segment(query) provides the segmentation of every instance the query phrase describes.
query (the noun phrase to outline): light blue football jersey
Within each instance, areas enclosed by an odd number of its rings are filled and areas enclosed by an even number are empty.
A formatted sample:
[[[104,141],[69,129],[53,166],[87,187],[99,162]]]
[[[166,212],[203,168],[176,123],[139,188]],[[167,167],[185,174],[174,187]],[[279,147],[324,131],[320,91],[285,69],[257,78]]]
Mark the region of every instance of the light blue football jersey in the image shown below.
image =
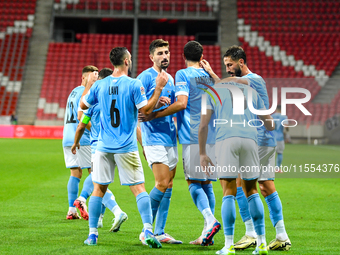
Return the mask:
[[[272,115],[273,119],[278,119],[276,120],[275,121],[275,130],[273,132],[274,136],[277,142],[278,141],[284,141],[284,127],[281,122],[287,119],[287,117],[286,115],[282,115],[279,113],[275,113]],[[284,122],[283,122],[285,124],[289,124]]]
[[[91,129],[90,133],[91,149],[91,153],[94,154],[97,146],[100,129],[100,110],[98,104],[99,103],[97,103],[82,113],[84,114],[90,118],[91,118]]]
[[[255,89],[258,94],[259,94],[263,101],[266,109],[269,109],[269,100],[266,87],[266,84],[262,77],[254,73],[250,73],[242,77],[248,79],[252,88]],[[258,145],[261,146],[275,147],[276,145],[276,141],[272,132],[267,130],[264,126],[258,128]]]
[[[142,138],[143,146],[154,145],[173,146],[177,146],[176,132],[176,128],[173,119],[173,115],[158,118],[147,122],[143,122],[139,125],[141,125]],[[147,99],[150,99],[154,92],[156,85],[156,79],[159,73],[152,67],[142,72],[137,78],[142,82],[145,89]],[[160,97],[164,96],[171,98],[171,103],[173,103],[175,98],[175,89],[173,77],[168,73],[169,81],[163,89]],[[168,107],[168,104],[158,109],[155,109],[154,112],[162,110]]]
[[[138,150],[136,133],[138,109],[147,105],[147,99],[145,94],[145,90],[142,84],[139,80],[123,75],[124,76],[117,77],[109,76],[102,80],[96,81],[84,98],[84,103],[89,107],[98,103],[100,111],[100,129],[97,150],[102,152],[113,153],[126,153]]]
[[[65,112],[64,123],[63,136],[63,140],[62,142],[64,147],[73,145],[76,131],[79,121],[77,117],[79,102],[81,98],[81,96],[86,87],[83,86],[78,86],[71,92],[67,100],[67,102]],[[82,146],[86,146],[90,145],[90,132],[86,129],[80,141],[80,145]]]
[[[175,96],[184,95],[188,95],[188,101],[186,109],[177,113],[177,124],[179,140],[180,144],[198,144],[198,131],[200,122],[201,112],[201,103],[202,95],[206,93],[204,90],[210,90],[208,86],[214,86],[214,81],[206,71],[202,68],[187,67],[189,68],[179,70],[176,74],[175,78],[176,86],[176,91]],[[207,140],[207,144],[215,144],[215,139],[216,135],[212,120],[209,124],[209,131]]]
[[[265,108],[263,101],[258,93],[249,86],[232,82],[224,83],[225,84],[235,86],[242,90],[245,99],[244,108],[244,115],[233,114],[233,98],[230,91],[226,88],[216,88],[216,90],[219,95],[221,99],[222,103],[215,101],[210,97],[208,97],[207,109],[211,109],[214,111],[216,120],[216,141],[222,141],[229,138],[233,137],[237,137],[253,139],[255,142],[259,142],[257,138],[258,132],[256,126],[258,125],[257,120],[257,115],[251,112],[248,107],[246,98],[248,98],[248,90],[252,89],[252,103],[254,108],[260,110]]]

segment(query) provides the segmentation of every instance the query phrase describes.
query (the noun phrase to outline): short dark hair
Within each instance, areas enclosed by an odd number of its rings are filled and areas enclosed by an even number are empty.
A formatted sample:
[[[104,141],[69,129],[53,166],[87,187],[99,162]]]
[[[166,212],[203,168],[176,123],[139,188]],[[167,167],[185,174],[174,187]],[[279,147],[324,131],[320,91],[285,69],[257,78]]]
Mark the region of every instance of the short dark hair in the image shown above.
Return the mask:
[[[162,39],[157,39],[153,41],[152,41],[149,47],[149,50],[150,54],[153,54],[156,49],[160,47],[168,47],[169,49],[169,42]]]
[[[238,61],[239,59],[243,59],[245,64],[247,63],[246,60],[246,54],[242,47],[236,45],[232,45],[234,46],[229,47],[223,57],[223,58],[228,57],[229,57],[234,61]]]
[[[101,69],[98,75],[98,79],[100,80],[105,78],[113,73],[113,70],[109,68],[104,68],[102,69]]]
[[[184,47],[184,55],[185,57],[188,61],[199,62],[203,53],[203,47],[199,42],[195,41],[189,41]]]
[[[110,52],[110,56],[109,54],[110,59],[110,63],[111,62],[113,66],[119,66],[123,65],[125,59],[128,51],[126,47],[114,47]]]
[[[94,66],[90,65],[89,66],[85,66],[82,70],[82,74],[89,72],[99,71],[98,70],[98,68]]]

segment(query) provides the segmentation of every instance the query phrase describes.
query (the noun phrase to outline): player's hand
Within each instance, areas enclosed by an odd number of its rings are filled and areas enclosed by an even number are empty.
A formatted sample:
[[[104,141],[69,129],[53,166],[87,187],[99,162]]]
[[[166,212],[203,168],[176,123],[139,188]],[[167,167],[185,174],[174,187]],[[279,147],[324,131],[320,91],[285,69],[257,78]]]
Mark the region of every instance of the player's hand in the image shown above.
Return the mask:
[[[157,103],[155,107],[155,109],[161,108],[161,107],[166,105],[170,105],[171,101],[171,99],[169,97],[163,96],[161,97],[160,97],[158,102]]]
[[[208,61],[204,59],[200,62],[200,64],[204,70],[210,74],[214,72],[213,71]]]
[[[162,70],[158,75],[156,79],[156,87],[163,89],[167,83],[169,78],[166,72]]]
[[[200,155],[200,160],[201,170],[204,171],[207,176],[210,176],[210,170],[209,166],[214,166],[214,165],[209,157],[205,154],[204,155]]]
[[[73,154],[76,154],[76,148],[80,149],[80,144],[79,143],[77,144],[74,143],[71,148],[71,150]]]
[[[96,71],[92,71],[94,72],[89,73],[87,79],[87,85],[85,86],[89,86],[91,87],[98,79],[98,72]]]
[[[154,119],[156,113],[152,112],[152,113],[148,115],[144,115],[144,114],[139,112],[138,115],[138,121],[141,122],[146,122],[151,120]]]

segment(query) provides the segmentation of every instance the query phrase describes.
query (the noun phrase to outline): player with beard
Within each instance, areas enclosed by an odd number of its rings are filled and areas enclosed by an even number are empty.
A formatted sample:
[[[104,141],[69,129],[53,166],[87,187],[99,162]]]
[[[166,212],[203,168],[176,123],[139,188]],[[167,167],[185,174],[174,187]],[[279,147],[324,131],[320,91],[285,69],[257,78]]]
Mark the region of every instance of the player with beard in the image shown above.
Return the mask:
[[[276,239],[270,242],[267,248],[271,250],[289,250],[291,247],[291,243],[286,232],[283,219],[282,204],[274,184],[275,174],[275,154],[276,142],[273,134],[262,126],[258,128],[258,150],[260,161],[260,166],[264,166],[268,169],[273,169],[273,171],[263,171],[263,167],[261,170],[261,174],[258,180],[261,192],[268,206],[271,221],[276,230]],[[246,55],[243,49],[238,46],[231,46],[224,55],[223,58],[227,73],[233,77],[242,77],[248,79],[250,85],[261,97],[267,110],[269,107],[269,100],[266,87],[266,84],[262,77],[257,74],[251,72],[247,66]],[[241,186],[241,179],[237,178],[237,193],[236,198],[239,206],[242,219],[246,227],[246,234],[241,239],[241,240],[235,243],[235,249],[244,249],[256,246],[257,240],[256,241],[257,235],[250,214],[247,200]],[[213,72],[208,64],[205,68],[209,72]]]
[[[176,130],[172,115],[141,123],[142,140],[143,148],[148,164],[152,170],[155,178],[155,185],[149,194],[150,198],[153,217],[153,222],[157,216],[154,233],[156,237],[161,243],[182,244],[182,241],[176,240],[164,231],[169,209],[172,192],[173,181],[176,171],[176,167],[178,160]],[[159,101],[155,107],[154,112],[167,108],[170,104],[174,102],[175,96],[175,91],[174,80],[172,76],[166,72],[169,65],[170,58],[169,43],[160,38],[152,41],[149,47],[151,61],[153,62],[153,66],[145,70],[137,77],[142,83],[145,89],[146,97],[149,99],[152,95],[157,85],[156,79],[159,73],[165,73],[168,77],[168,81],[163,90]],[[139,238],[144,245],[146,243],[143,230]]]

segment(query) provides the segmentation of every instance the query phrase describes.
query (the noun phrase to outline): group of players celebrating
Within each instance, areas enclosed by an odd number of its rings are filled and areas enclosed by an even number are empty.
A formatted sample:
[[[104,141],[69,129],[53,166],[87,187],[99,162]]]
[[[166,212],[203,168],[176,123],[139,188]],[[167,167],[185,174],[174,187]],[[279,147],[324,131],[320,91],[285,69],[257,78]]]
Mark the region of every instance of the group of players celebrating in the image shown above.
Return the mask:
[[[162,243],[179,244],[183,243],[165,232],[165,227],[172,193],[173,181],[178,161],[177,136],[182,147],[183,168],[192,199],[204,218],[204,225],[201,236],[189,243],[204,246],[214,245],[213,237],[221,228],[220,222],[214,217],[215,199],[212,182],[219,178],[223,191],[223,199],[221,212],[226,245],[215,254],[235,254],[235,250],[256,247],[252,254],[268,254],[268,250],[289,250],[291,246],[283,221],[282,205],[274,184],[275,171],[262,171],[260,166],[275,166],[275,153],[276,141],[271,132],[275,127],[272,117],[268,115],[255,115],[244,104],[244,115],[233,115],[233,97],[229,90],[234,87],[243,92],[246,101],[248,90],[252,91],[252,104],[255,109],[262,110],[270,108],[265,82],[260,76],[251,72],[247,66],[246,55],[242,48],[237,46],[230,47],[223,56],[223,60],[230,77],[222,80],[216,75],[208,62],[203,59],[203,46],[195,41],[190,41],[184,46],[183,57],[187,68],[177,71],[175,79],[166,71],[170,63],[170,53],[169,42],[159,39],[151,42],[149,49],[153,66],[143,72],[135,79],[128,77],[132,67],[131,55],[125,47],[114,47],[110,53],[110,60],[115,70],[105,68],[99,72],[95,66],[85,66],[82,75],[82,84],[73,90],[68,98],[65,116],[63,144],[66,167],[72,171],[68,184],[69,211],[66,219],[80,219],[76,207],[80,212],[82,217],[89,220],[89,237],[83,242],[88,245],[96,245],[98,240],[98,228],[102,227],[105,208],[109,209],[115,216],[110,232],[118,231],[122,223],[128,218],[115,201],[114,195],[107,188],[114,179],[114,170],[117,165],[121,185],[128,185],[136,198],[137,206],[144,225],[139,237],[142,243],[152,248],[162,248]],[[145,191],[143,170],[137,147],[137,140],[141,143],[145,157],[155,177],[155,185],[149,194]],[[264,208],[257,190],[257,182],[268,206],[272,223],[276,230],[276,238],[267,246],[265,235]],[[234,228],[236,215],[235,197],[239,205],[241,217],[246,227],[245,236],[234,244]],[[227,119],[235,123],[245,123],[258,119],[264,125],[216,125],[216,119]],[[197,166],[207,170],[211,165],[231,166],[238,171],[197,171]],[[90,174],[85,180],[80,196],[78,197],[79,182],[84,168],[88,168]],[[219,103],[209,96],[208,88],[219,94]],[[239,171],[243,167],[257,166],[259,171]],[[202,100],[206,100],[206,109],[202,110]],[[176,113],[177,120],[177,132],[173,117]],[[90,195],[88,211],[85,202]],[[139,119],[141,128],[136,126]]]

